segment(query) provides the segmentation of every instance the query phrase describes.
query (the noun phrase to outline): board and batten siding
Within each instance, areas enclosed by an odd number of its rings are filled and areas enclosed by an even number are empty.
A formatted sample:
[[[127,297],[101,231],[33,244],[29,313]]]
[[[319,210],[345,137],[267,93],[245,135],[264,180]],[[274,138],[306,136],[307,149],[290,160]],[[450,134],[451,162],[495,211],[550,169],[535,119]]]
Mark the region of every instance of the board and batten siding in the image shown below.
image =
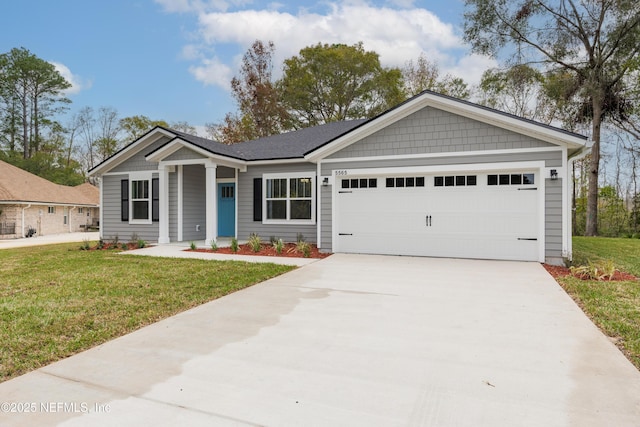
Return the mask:
[[[345,158],[398,155],[439,153],[473,151],[538,148],[554,147],[553,145],[537,139],[462,116],[430,107],[426,107],[331,155],[327,158]]]
[[[126,242],[137,236],[137,238],[150,242],[157,242],[159,234],[159,226],[157,221],[150,224],[129,224],[129,221],[121,221],[121,180],[129,178],[128,174],[117,174],[102,176],[103,195],[103,199],[101,207],[103,214],[101,227],[103,240],[115,240],[116,238],[121,242]],[[154,173],[151,178],[158,178],[158,174]]]
[[[206,171],[204,165],[185,165],[183,168],[183,241],[205,240],[206,236]],[[171,203],[177,204],[177,197],[175,203],[172,199]]]
[[[270,237],[280,238],[287,242],[295,242],[298,233],[302,233],[307,242],[315,243],[317,239],[317,228],[315,224],[305,225],[292,223],[288,224],[264,224],[260,221],[254,221],[253,210],[253,190],[254,178],[262,178],[262,174],[308,172],[314,177],[314,185],[317,185],[316,165],[309,163],[292,163],[294,164],[248,166],[247,171],[239,173],[237,194],[238,198],[238,240],[247,240],[251,233],[257,233],[262,239],[268,241]]]

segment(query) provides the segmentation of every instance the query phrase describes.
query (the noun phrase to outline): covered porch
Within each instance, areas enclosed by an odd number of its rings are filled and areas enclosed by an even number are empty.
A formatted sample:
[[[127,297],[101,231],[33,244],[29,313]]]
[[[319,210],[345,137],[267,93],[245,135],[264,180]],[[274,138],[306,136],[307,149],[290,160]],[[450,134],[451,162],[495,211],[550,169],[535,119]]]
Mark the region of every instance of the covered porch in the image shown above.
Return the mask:
[[[213,155],[205,151],[192,146],[186,147],[179,139],[146,156],[146,161],[158,163],[158,194],[154,196],[154,203],[158,203],[158,225],[159,229],[158,244],[197,241],[208,247],[220,237],[231,238],[237,236],[237,216],[238,206],[237,195],[238,173],[246,170],[244,162]]]

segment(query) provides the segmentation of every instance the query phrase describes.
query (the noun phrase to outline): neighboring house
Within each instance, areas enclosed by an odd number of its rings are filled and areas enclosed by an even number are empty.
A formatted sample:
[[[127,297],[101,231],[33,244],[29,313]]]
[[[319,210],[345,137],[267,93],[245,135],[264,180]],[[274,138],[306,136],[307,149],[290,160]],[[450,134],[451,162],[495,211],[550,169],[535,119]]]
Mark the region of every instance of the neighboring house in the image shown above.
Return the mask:
[[[0,160],[0,239],[16,238],[34,235],[47,235],[81,231],[93,227],[97,228],[99,219],[99,189],[88,183],[73,187],[56,184]]]
[[[293,242],[299,233],[325,251],[363,253],[560,262],[571,254],[571,229],[569,160],[588,151],[586,137],[453,98],[427,91],[372,119],[333,123],[229,146],[158,126],[89,171],[101,180],[101,231],[103,238],[126,237],[134,233],[144,239],[162,244],[177,241],[205,240],[207,245],[222,235],[246,239],[255,232],[265,239],[276,237]]]

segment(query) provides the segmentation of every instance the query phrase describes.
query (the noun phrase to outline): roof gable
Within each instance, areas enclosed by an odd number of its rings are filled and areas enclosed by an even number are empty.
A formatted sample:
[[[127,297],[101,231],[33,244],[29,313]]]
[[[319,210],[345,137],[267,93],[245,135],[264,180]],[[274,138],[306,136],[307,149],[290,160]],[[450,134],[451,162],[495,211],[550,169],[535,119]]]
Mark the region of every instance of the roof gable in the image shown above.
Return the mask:
[[[327,157],[364,138],[373,134],[426,107],[431,107],[475,120],[550,143],[556,145],[566,146],[575,151],[584,148],[587,143],[587,137],[558,128],[540,123],[462,100],[429,91],[425,91],[418,95],[366,122],[352,131],[321,146],[306,154],[305,158],[310,161],[315,162]]]

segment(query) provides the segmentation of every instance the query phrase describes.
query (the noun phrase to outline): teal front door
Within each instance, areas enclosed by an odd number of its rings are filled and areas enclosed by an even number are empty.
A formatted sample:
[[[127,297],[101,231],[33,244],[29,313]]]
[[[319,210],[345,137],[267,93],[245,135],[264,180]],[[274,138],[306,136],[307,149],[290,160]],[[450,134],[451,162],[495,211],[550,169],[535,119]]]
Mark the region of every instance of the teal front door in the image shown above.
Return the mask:
[[[217,199],[218,207],[218,236],[227,237],[231,237],[235,236],[235,183],[219,183],[217,188],[218,200]]]

